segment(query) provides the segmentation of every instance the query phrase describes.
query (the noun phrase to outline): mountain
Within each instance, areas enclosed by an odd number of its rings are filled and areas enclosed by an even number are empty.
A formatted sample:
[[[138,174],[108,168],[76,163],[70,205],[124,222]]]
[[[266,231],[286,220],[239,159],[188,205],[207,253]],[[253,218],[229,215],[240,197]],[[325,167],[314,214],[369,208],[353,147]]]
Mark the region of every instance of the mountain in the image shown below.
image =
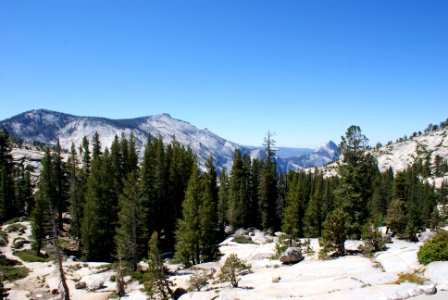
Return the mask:
[[[428,165],[431,170],[431,175],[427,178],[422,178],[431,184],[440,187],[443,181],[448,182],[448,172],[440,174],[436,174],[435,169],[435,162],[438,155],[441,159],[442,163],[448,163],[448,126],[443,127],[438,127],[438,129],[429,131],[420,135],[410,137],[404,140],[401,139],[395,143],[391,143],[387,145],[368,150],[377,160],[380,171],[384,171],[390,167],[396,172],[403,171],[419,159],[421,159],[424,165]],[[332,176],[337,175],[337,160],[322,167],[325,176]]]
[[[98,117],[83,117],[41,109],[26,112],[0,122],[0,128],[6,128],[11,136],[29,143],[38,142],[49,145],[55,145],[58,139],[63,149],[69,149],[72,143],[80,145],[84,136],[91,140],[94,134],[98,132],[103,147],[110,147],[115,136],[123,133],[128,136],[132,131],[136,138],[139,156],[142,157],[145,144],[149,135],[162,138],[165,144],[170,143],[174,138],[185,147],[189,146],[197,156],[201,166],[212,153],[218,167],[231,167],[234,150],[238,148],[244,153],[248,154],[253,158],[263,158],[263,148],[239,145],[220,137],[206,129],[199,129],[190,123],[173,118],[168,114],[156,115],[131,119],[123,119],[115,120]],[[291,148],[281,147],[277,149],[277,156],[280,169],[284,170],[295,169],[312,166],[321,166],[337,157],[337,147],[330,141],[327,145],[316,150],[305,148]]]
[[[397,172],[405,169],[414,163],[417,159],[421,159],[425,162],[429,162],[432,170],[432,174],[428,180],[430,182],[440,187],[444,180],[448,181],[448,174],[442,174],[439,176],[434,175],[436,156],[439,156],[445,162],[448,158],[448,126],[437,130],[427,132],[419,136],[411,137],[403,141],[388,145],[372,150],[371,153],[377,158],[379,167],[381,171],[391,167]]]

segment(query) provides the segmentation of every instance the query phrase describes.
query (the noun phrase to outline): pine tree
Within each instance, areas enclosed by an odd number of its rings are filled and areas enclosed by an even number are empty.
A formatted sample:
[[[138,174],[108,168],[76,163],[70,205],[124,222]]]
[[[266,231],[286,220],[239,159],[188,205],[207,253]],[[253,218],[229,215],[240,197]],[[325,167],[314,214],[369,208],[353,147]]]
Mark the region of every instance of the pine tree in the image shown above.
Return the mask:
[[[69,187],[68,194],[69,210],[71,217],[71,222],[70,232],[72,236],[79,238],[81,235],[81,222],[83,210],[83,204],[84,200],[83,193],[84,188],[82,185],[80,171],[78,167],[79,163],[75,146],[76,145],[72,144],[71,149],[70,155],[67,163],[67,167]]]
[[[201,259],[203,261],[211,261],[217,258],[219,252],[218,245],[218,231],[219,233],[217,215],[217,192],[216,173],[212,158],[211,156],[207,163],[208,171],[201,176],[201,188],[202,192],[199,213],[200,231],[201,229],[200,237]]]
[[[258,198],[259,206],[258,204],[260,218],[261,228],[266,230],[269,229],[274,229],[276,221],[275,217],[276,215],[277,187],[277,165],[275,159],[275,153],[273,148],[275,145],[275,141],[273,140],[272,133],[268,132],[264,143],[266,155],[261,173],[258,194]]]
[[[144,221],[145,220],[144,211],[142,206],[140,193],[137,182],[137,175],[135,172],[131,172],[124,184],[123,194],[119,198],[119,202],[120,208],[118,216],[118,226],[116,230],[115,240],[116,248],[116,255],[120,261],[128,262],[131,266],[132,270],[136,270],[137,263],[141,258],[144,252],[145,246],[147,239],[147,234]]]
[[[330,213],[323,224],[322,236],[319,239],[319,245],[321,246],[321,250],[319,253],[319,258],[327,258],[329,254],[333,253],[333,255],[337,256],[341,256],[345,255],[345,243],[347,232],[347,214],[343,210],[339,208]]]
[[[111,253],[110,249],[113,249],[115,228],[114,225],[117,221],[117,196],[115,193],[114,182],[109,179],[112,172],[112,165],[109,151],[106,149],[103,155],[98,155],[93,159],[89,177],[87,183],[86,199],[81,227],[81,232],[83,251],[87,260],[106,261],[110,261],[111,257]],[[94,142],[96,149],[94,152],[100,153],[100,149],[99,144]]]
[[[218,205],[217,207],[218,213],[218,224],[221,235],[222,237],[223,235],[225,230],[226,222],[226,217],[228,202],[228,178],[226,172],[228,171],[223,167],[220,174],[219,179]]]
[[[390,167],[383,173],[377,175],[374,184],[374,190],[370,206],[371,216],[381,224],[387,214],[387,209],[391,200],[392,189],[393,177],[393,171]]]
[[[176,233],[176,257],[181,260],[186,265],[196,264],[214,259],[218,256],[217,223],[216,208],[212,200],[212,194],[210,190],[210,174],[206,175],[200,175],[196,166],[191,174],[183,204],[183,218],[178,221]]]
[[[258,213],[259,209],[258,205],[259,203],[258,196],[258,192],[260,181],[260,171],[262,164],[258,159],[253,159],[251,164],[250,179],[250,198],[248,210],[248,225],[254,227],[260,227],[260,222]]]
[[[300,226],[301,220],[301,209],[299,201],[299,191],[298,174],[296,173],[289,182],[288,189],[286,196],[286,205],[284,213],[283,220],[282,230],[292,239],[296,239],[300,237],[302,233]]]
[[[361,235],[362,227],[366,222],[369,216],[368,211],[368,205],[373,192],[372,187],[375,176],[378,172],[377,162],[371,155],[364,153],[367,147],[368,139],[362,134],[361,129],[357,126],[352,126],[347,129],[345,136],[341,138],[341,142],[339,147],[343,156],[342,161],[338,168],[341,181],[336,192],[336,196],[339,205],[348,215],[348,235],[358,239]]]
[[[14,192],[12,174],[12,158],[10,153],[11,149],[11,144],[7,130],[1,130],[0,133],[0,221],[4,221],[11,218],[15,215],[14,204],[15,201],[14,196]]]
[[[235,228],[244,226],[247,209],[244,194],[245,196],[245,179],[244,174],[243,163],[240,150],[238,149],[234,150],[233,162],[229,180],[228,204],[227,215],[227,221]]]
[[[157,231],[152,234],[148,247],[149,249],[147,264],[148,262],[148,269],[144,275],[143,279],[144,283],[144,291],[149,295],[150,299],[154,299],[167,300],[172,298],[173,294],[172,288],[173,284],[168,278],[168,270],[164,265],[160,254],[159,241]]]
[[[407,220],[407,213],[406,202],[408,195],[407,187],[406,178],[404,173],[401,172],[396,175],[394,182],[392,199],[387,212],[386,221],[385,219],[387,227],[399,236],[402,237],[405,235]]]
[[[53,165],[56,184],[56,191],[54,207],[57,214],[57,223],[58,229],[62,229],[62,213],[66,210],[67,202],[67,180],[62,159],[62,150],[60,145],[59,140],[57,140],[56,149],[53,160],[54,161]]]
[[[324,196],[324,179],[321,173],[315,173],[313,180],[313,190],[309,201],[306,210],[304,218],[304,236],[309,238],[313,237],[317,237],[321,235],[322,215],[322,207]]]
[[[49,149],[48,148],[42,161],[42,169],[39,182],[39,190],[36,196],[36,203],[33,209],[32,216],[32,227],[33,247],[36,251],[36,255],[40,255],[43,239],[51,232],[50,217],[51,219],[49,205],[56,203],[56,197],[57,193],[56,188],[57,184],[55,178],[52,157]]]
[[[183,218],[178,221],[176,233],[176,257],[182,261],[187,266],[201,263],[200,239],[201,229],[199,210],[200,211],[202,196],[199,173],[196,167],[194,169],[189,180],[184,202],[182,203],[183,213]]]

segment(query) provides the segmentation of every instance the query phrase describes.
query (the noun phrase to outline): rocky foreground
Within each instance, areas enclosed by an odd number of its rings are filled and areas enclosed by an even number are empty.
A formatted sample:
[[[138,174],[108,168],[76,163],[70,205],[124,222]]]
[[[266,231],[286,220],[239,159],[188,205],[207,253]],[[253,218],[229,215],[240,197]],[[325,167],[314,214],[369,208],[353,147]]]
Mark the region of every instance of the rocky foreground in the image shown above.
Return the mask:
[[[380,252],[370,259],[359,254],[323,261],[316,258],[319,247],[316,239],[311,239],[310,246],[314,252],[307,252],[302,260],[295,264],[284,265],[277,259],[273,259],[277,238],[255,230],[251,232],[242,232],[252,243],[241,244],[233,241],[231,236],[220,244],[220,249],[223,255],[219,262],[208,263],[195,266],[191,269],[184,269],[179,265],[169,265],[170,269],[178,273],[170,278],[178,288],[188,289],[190,276],[200,270],[206,270],[210,276],[208,283],[199,291],[186,293],[179,299],[295,299],[406,299],[423,295],[437,294],[427,299],[448,299],[448,262],[436,262],[424,267],[417,261],[417,251],[423,242],[415,243],[393,239],[386,251]],[[3,255],[7,258],[20,261],[31,271],[26,278],[4,284],[10,289],[8,299],[58,299],[57,291],[58,287],[55,265],[51,262],[39,263],[26,263],[13,254],[13,241],[19,237],[29,241],[30,229],[30,222],[18,222],[27,228],[21,232],[12,232],[8,234],[8,244],[0,248]],[[117,298],[114,293],[116,288],[115,275],[109,264],[96,262],[87,263],[74,261],[69,258],[64,263],[72,300]],[[238,288],[232,288],[229,283],[219,282],[217,275],[226,258],[233,253],[237,254],[240,259],[251,265],[251,273],[241,276]],[[148,297],[141,291],[142,285],[128,277],[126,290],[127,294],[123,299],[143,300]],[[396,284],[400,274],[415,274],[423,279],[423,284],[405,282]],[[360,241],[346,241],[346,248],[354,250],[360,245]],[[5,231],[9,225],[5,225],[1,228]],[[30,244],[25,243],[24,248],[29,248]]]

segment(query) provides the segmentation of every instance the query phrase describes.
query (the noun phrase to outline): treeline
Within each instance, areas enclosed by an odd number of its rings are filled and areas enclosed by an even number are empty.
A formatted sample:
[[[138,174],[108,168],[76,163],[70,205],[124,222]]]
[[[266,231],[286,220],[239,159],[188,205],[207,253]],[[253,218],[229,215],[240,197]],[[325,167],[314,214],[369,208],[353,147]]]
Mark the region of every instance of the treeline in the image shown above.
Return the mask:
[[[67,211],[70,218],[70,235],[78,240],[83,259],[98,261],[125,261],[135,270],[136,263],[148,254],[148,241],[153,233],[157,233],[159,246],[163,252],[174,252],[177,259],[188,265],[214,260],[219,256],[218,244],[226,234],[240,227],[253,227],[272,232],[282,229],[290,238],[311,237],[340,238],[362,238],[367,227],[387,225],[392,233],[415,241],[417,232],[426,227],[438,227],[447,217],[436,209],[437,204],[446,204],[447,192],[446,184],[438,191],[422,180],[425,173],[443,173],[443,168],[420,161],[402,172],[394,173],[391,168],[381,173],[373,156],[366,152],[368,140],[357,126],[350,126],[340,144],[342,157],[338,167],[338,176],[325,177],[320,171],[308,172],[302,171],[279,174],[276,166],[274,141],[269,133],[265,140],[265,159],[257,160],[235,149],[232,169],[218,172],[211,156],[202,169],[191,150],[174,140],[165,146],[161,138],[148,137],[142,160],[139,164],[134,135],[115,137],[110,149],[102,147],[97,133],[90,142],[85,138],[78,149],[73,145],[67,162],[63,162],[60,146],[45,152],[32,217],[36,253],[40,252],[42,242],[49,233],[49,204],[54,208],[57,223],[62,230],[63,213]],[[4,221],[15,214],[2,216]],[[17,203],[7,199],[1,203]]]
[[[17,217],[30,214],[34,203],[33,194],[33,189],[31,181],[30,169],[26,169],[20,165],[14,165],[11,155],[11,150],[12,144],[8,132],[5,130],[0,130],[0,222],[2,222]]]

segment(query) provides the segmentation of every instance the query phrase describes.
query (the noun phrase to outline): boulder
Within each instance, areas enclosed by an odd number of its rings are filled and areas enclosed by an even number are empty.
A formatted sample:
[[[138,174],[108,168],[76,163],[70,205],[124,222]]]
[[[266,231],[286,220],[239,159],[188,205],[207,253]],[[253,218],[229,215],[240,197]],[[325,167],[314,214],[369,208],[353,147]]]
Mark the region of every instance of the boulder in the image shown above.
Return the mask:
[[[89,291],[95,291],[103,287],[104,283],[108,277],[106,274],[102,273],[100,274],[95,274],[84,277],[82,280],[86,285],[86,289]]]
[[[417,235],[418,239],[419,242],[423,242],[423,243],[433,238],[436,234],[435,232],[427,231],[423,232],[422,232]]]
[[[448,286],[448,261],[440,261],[438,262],[433,262],[427,265],[426,270],[424,274],[424,277],[428,279],[433,283],[438,285],[439,288],[444,289]]]
[[[249,235],[249,231],[243,228],[239,228],[241,229],[237,229],[234,234],[234,236],[245,236]]]
[[[302,251],[300,247],[288,247],[286,250],[279,258],[280,261],[285,264],[292,264],[297,263],[304,259],[303,254],[302,256]]]
[[[235,230],[234,226],[230,225],[228,225],[224,228],[226,229],[224,230],[227,235],[232,234],[236,231]]]
[[[424,294],[429,295],[433,295],[437,293],[437,289],[435,285],[426,285],[419,288],[423,291]]]
[[[86,283],[82,281],[79,281],[81,282],[77,282],[75,285],[75,288],[78,289],[85,289],[86,287]]]
[[[187,292],[186,290],[180,287],[178,289],[177,287],[173,294],[173,299],[175,300],[179,299],[182,295],[186,294]]]
[[[392,239],[390,235],[383,235],[382,238],[382,242],[386,244],[390,244],[392,243]]]

